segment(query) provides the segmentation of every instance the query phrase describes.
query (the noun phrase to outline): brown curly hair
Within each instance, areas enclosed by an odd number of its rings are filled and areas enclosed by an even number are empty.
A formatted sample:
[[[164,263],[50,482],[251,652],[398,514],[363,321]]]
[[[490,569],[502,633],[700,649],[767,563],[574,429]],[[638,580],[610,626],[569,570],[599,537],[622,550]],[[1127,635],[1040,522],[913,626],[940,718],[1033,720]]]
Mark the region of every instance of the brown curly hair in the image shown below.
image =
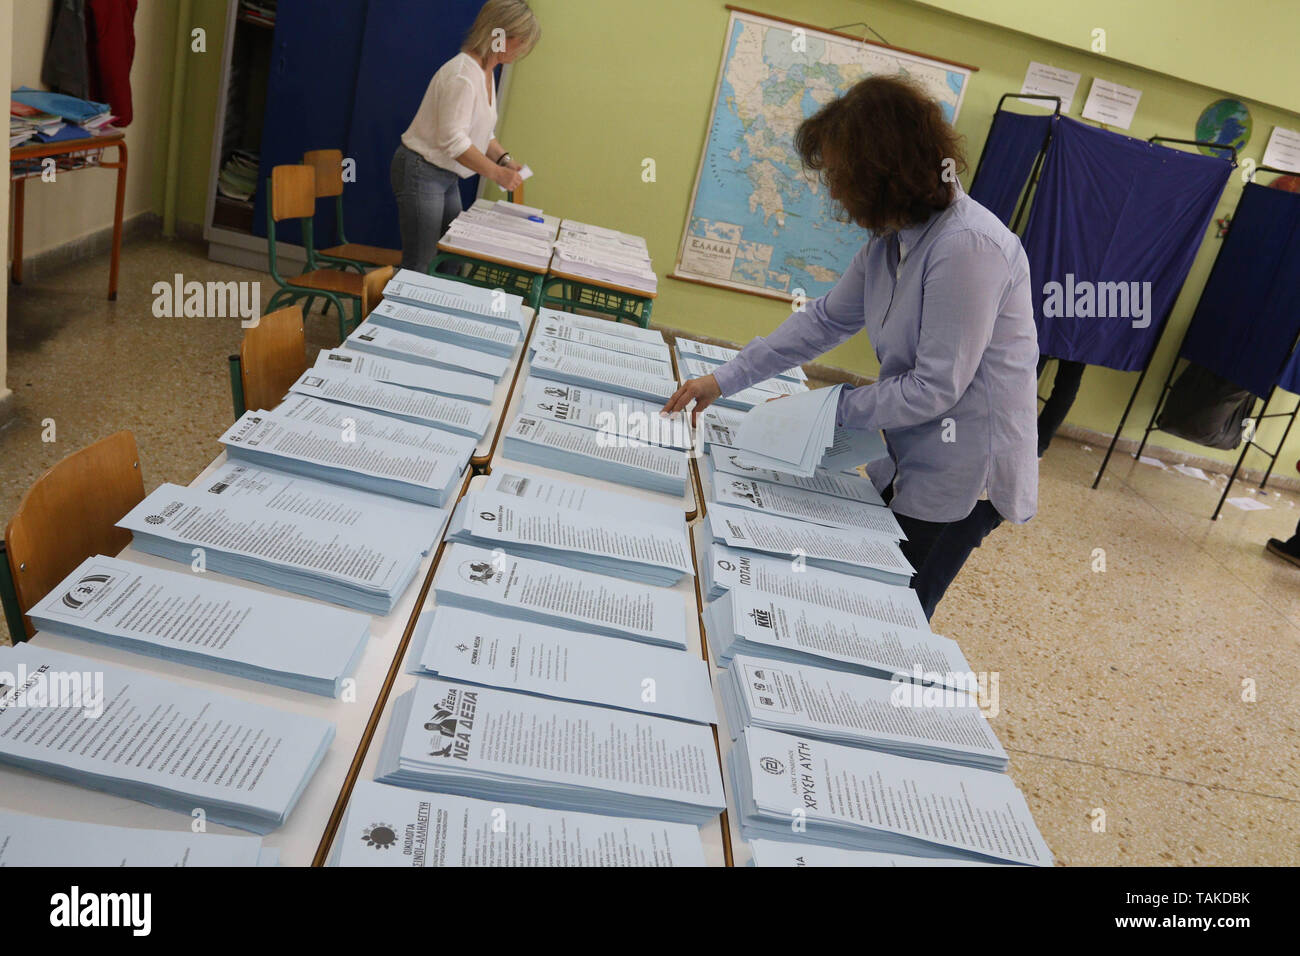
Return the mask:
[[[874,232],[894,231],[926,220],[936,211],[946,208],[954,200],[954,184],[944,178],[946,169],[956,173],[967,168],[961,139],[944,117],[939,105],[912,81],[900,77],[876,76],[859,81],[842,97],[827,104],[800,125],[794,141],[805,168],[818,172],[849,219]]]

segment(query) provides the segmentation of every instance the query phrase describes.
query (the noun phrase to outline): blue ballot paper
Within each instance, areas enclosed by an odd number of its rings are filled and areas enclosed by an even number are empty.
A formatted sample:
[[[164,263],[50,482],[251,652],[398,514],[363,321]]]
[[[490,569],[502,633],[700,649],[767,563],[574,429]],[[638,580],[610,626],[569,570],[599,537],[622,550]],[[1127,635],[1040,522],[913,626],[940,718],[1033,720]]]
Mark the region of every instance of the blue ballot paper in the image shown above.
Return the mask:
[[[675,526],[683,520],[683,512],[678,503],[649,501],[642,496],[617,490],[523,472],[505,465],[497,465],[481,490],[581,511],[594,515],[603,515],[620,520],[633,513],[641,520],[666,526]]]
[[[329,865],[348,867],[561,867],[662,867],[705,866],[705,856],[699,828],[693,825],[545,809],[491,799],[481,800],[444,793],[423,793],[367,781],[357,781],[333,845]]]
[[[313,368],[305,371],[290,388],[291,392],[395,417],[408,422],[478,439],[483,437],[491,422],[491,409],[485,405],[336,371]]]
[[[687,647],[687,618],[694,613],[674,590],[635,583],[570,567],[509,555],[503,551],[452,543],[447,546],[438,565],[433,584],[438,605],[459,607],[521,620],[683,649]]]
[[[342,342],[343,348],[439,369],[481,376],[499,383],[513,364],[510,358],[431,339],[364,321]]]
[[[702,825],[718,816],[725,806],[712,729],[705,725],[429,678],[396,699],[376,769],[377,782],[479,798],[503,799],[544,808],[636,817]]]
[[[261,837],[190,832],[189,826],[175,830],[158,830],[34,816],[0,810],[0,867],[56,867],[99,868],[124,867],[249,867],[278,865],[279,850],[263,847]]]
[[[907,856],[902,854],[847,850],[807,843],[795,843],[763,839],[749,841],[752,866],[761,868],[796,867],[992,867],[1013,865],[988,861],[949,859],[921,856]]]
[[[28,612],[38,629],[325,696],[337,697],[343,680],[354,674],[369,635],[370,619],[363,615],[228,584],[202,574],[164,570],[116,558],[98,556],[87,559]]]
[[[488,377],[426,366],[397,359],[389,359],[343,348],[320,350],[314,367],[325,370],[340,370],[396,385],[484,404],[491,404],[496,389]]]
[[[587,387],[649,401],[666,402],[678,388],[677,379],[670,374],[651,374],[611,364],[603,360],[582,359],[547,351],[537,351],[532,357],[530,363],[530,375],[552,381]]]
[[[590,514],[567,508],[486,492],[470,492],[458,503],[448,527],[446,540],[499,549],[521,557],[534,558],[642,583],[668,587],[694,573],[684,518],[669,526],[647,523],[628,516],[617,518],[603,514]]]
[[[263,834],[283,825],[333,739],[334,724],[316,718],[278,710],[87,657],[56,651],[31,642],[0,648],[0,762],[82,786],[180,812],[187,817],[200,807],[208,820]]]
[[[535,335],[530,341],[530,353],[535,360],[537,355],[569,359],[576,362],[591,363],[604,366],[608,369],[661,379],[674,380],[674,373],[670,357],[646,357],[621,351],[603,348],[598,345],[580,343],[546,335]]]
[[[802,477],[811,476],[820,464],[827,449],[833,444],[839,396],[843,386],[837,385],[769,401],[770,395],[753,405],[743,419],[735,436],[735,451],[742,462],[751,467],[766,468]]]
[[[458,315],[519,330],[525,329],[529,320],[524,313],[523,297],[498,289],[480,288],[442,276],[430,275],[400,268],[384,288],[384,299]]]
[[[679,355],[683,355],[706,362],[715,367],[729,361],[739,354],[740,350],[701,342],[678,335],[673,340]],[[799,382],[806,382],[807,376],[800,367],[796,366],[774,376],[780,379]]]
[[[883,499],[870,480],[855,471],[848,472],[830,471],[823,467],[816,469],[811,476],[803,477],[744,464],[740,455],[733,450],[713,443],[707,446],[707,453],[699,461],[701,479],[706,485],[706,495],[717,474],[743,477],[809,492],[885,507]]]
[[[660,333],[654,332],[654,337],[634,338],[613,331],[619,323],[608,321],[603,323],[610,328],[594,328],[571,321],[566,313],[557,313],[550,310],[542,310],[544,314],[540,316],[534,331],[532,342],[539,343],[545,339],[552,339],[567,343],[618,352],[671,364],[671,350]]]
[[[250,498],[224,500],[199,489],[163,484],[120,520],[117,525],[131,531],[136,548],[148,553],[285,590],[378,615],[388,615],[417,572],[427,543],[425,530],[404,520],[400,513],[371,511],[364,522],[349,528],[327,519],[287,513]]]
[[[805,842],[843,849],[1042,866],[1050,866],[1053,860],[1021,793],[1007,774],[833,744],[806,736],[784,734],[752,726],[740,732],[729,755],[741,832],[745,840],[766,839]],[[800,829],[791,828],[792,800],[803,810]]]
[[[631,643],[611,637],[513,619],[445,605],[424,613],[419,619],[411,643],[411,671],[445,679],[708,724],[717,722],[707,663],[697,657],[672,649]]]
[[[369,322],[419,336],[509,357],[519,344],[521,333],[517,324],[499,325],[386,298],[366,316]]]
[[[618,444],[655,445],[686,451],[693,448],[693,440],[688,413],[684,412],[662,415],[660,404],[613,393],[530,377],[523,384],[516,407],[519,415],[581,427],[599,433],[598,443],[602,445]]]

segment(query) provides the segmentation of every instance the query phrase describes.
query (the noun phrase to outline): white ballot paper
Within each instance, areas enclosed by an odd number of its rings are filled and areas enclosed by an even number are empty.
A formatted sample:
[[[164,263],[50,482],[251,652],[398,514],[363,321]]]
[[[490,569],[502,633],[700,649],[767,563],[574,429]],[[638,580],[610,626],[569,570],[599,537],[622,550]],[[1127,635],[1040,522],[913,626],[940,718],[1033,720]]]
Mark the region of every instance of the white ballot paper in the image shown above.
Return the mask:
[[[754,384],[750,388],[771,396],[799,394],[809,390],[807,386],[801,382],[775,377]],[[698,357],[678,354],[678,369],[683,379],[699,378],[713,374],[719,366]]]
[[[230,674],[337,698],[342,680],[354,673],[369,634],[369,619],[363,615],[228,584],[202,574],[164,570],[117,558],[100,556],[88,558],[28,612],[39,629]]]
[[[505,550],[509,553],[665,587],[694,574],[684,517],[667,527],[628,517],[614,519],[606,515],[591,515],[554,505],[486,492],[470,492],[458,503],[448,528],[447,540]]]
[[[702,359],[716,366],[729,361],[741,352],[740,350],[706,343],[677,336],[674,343],[679,353]],[[805,382],[807,377],[802,368],[796,366],[774,376],[794,381]]]
[[[491,419],[491,409],[483,404],[436,394],[341,372],[335,372],[313,368],[305,372],[290,388],[292,392],[396,417],[405,421],[479,439],[486,433]]]
[[[574,482],[528,474],[499,465],[489,476],[482,490],[581,511],[588,514],[621,519],[631,514],[637,515],[640,520],[671,526],[683,521],[683,512],[677,505],[647,500],[643,497],[619,491],[579,484]]]
[[[845,499],[733,475],[719,475],[711,483],[711,500],[717,504],[737,507],[825,526],[876,532],[898,540],[906,537],[894,515],[888,508],[849,501]]]
[[[263,848],[261,837],[190,832],[188,827],[182,830],[156,830],[33,816],[0,810],[0,867],[47,867],[92,868],[125,867],[248,867],[277,865],[279,850]]]
[[[891,681],[820,667],[736,654],[720,679],[720,689],[730,735],[734,739],[744,727],[758,727],[915,758],[998,771],[1005,771],[1009,759],[980,708],[977,694],[937,686],[923,687],[907,682]]]
[[[696,416],[695,423],[701,445],[711,452],[715,446],[735,452],[736,435],[744,418],[744,412],[719,407],[715,405],[707,408]]]
[[[352,408],[308,396],[291,394],[273,411],[276,416],[285,420],[305,422],[330,429],[340,436],[354,434],[419,449],[422,458],[448,458],[457,463],[463,471],[478,444],[473,438],[406,422],[393,417]]]
[[[717,723],[707,663],[696,656],[676,650],[632,643],[611,637],[498,617],[445,605],[420,616],[412,642],[417,672],[431,674],[447,679],[703,723]]]
[[[448,544],[438,565],[433,585],[439,606],[456,606],[502,616],[683,649],[687,646],[687,619],[694,611],[680,593],[668,589],[638,584],[614,578],[462,544]]]
[[[405,521],[395,511],[391,516],[373,512],[361,526],[347,527],[331,521],[286,513],[251,499],[223,500],[196,488],[162,484],[117,523],[132,532],[137,549],[188,565],[201,559],[207,569],[379,615],[389,614],[419,567],[427,542],[424,530]]]
[[[613,351],[643,358],[671,364],[671,353],[668,345],[663,342],[647,341],[580,327],[551,320],[539,321],[534,333],[533,344],[543,339],[552,339],[577,345]]]
[[[434,368],[471,374],[500,381],[513,364],[510,358],[431,339],[364,321],[342,342],[343,348]]]
[[[860,529],[833,528],[808,524],[800,520],[766,515],[750,510],[716,504],[706,513],[714,540],[735,547],[755,550],[789,558],[793,562],[906,586],[910,581],[913,570],[892,536]]]
[[[797,836],[812,843],[847,849],[1049,866],[1053,859],[1019,790],[1006,774],[885,754],[751,727],[741,733],[730,753],[742,834],[746,839],[791,840],[793,815],[797,813],[805,829]]]
[[[967,690],[973,673],[955,641],[930,632],[886,625],[866,618],[848,616],[820,606],[767,596],[757,591],[731,591],[706,606],[703,614],[709,648],[720,668],[728,666],[735,654],[745,654],[866,674],[887,679],[898,677]]]
[[[612,319],[561,311],[544,307],[538,310],[539,328],[547,323],[567,326],[572,328],[596,331],[603,335],[620,337],[654,343],[664,343],[664,335],[659,331]]]
[[[717,480],[715,476],[719,474],[740,476],[783,486],[883,507],[884,501],[870,480],[854,473],[834,472],[819,467],[810,477],[801,477],[767,469],[757,468],[743,464],[738,454],[725,448],[712,449],[701,461],[701,478],[710,483]]]
[[[757,838],[749,843],[752,866],[759,867],[936,867],[1000,866],[1011,865],[990,862],[909,856],[868,851],[845,850],[808,843],[792,843]]]
[[[511,356],[520,341],[521,331],[517,325],[499,325],[388,299],[384,299],[366,317],[369,322],[428,338],[504,356]]]
[[[678,412],[665,417],[660,414],[662,404],[572,385],[530,377],[525,381],[518,405],[518,414],[577,426],[601,433],[604,441],[612,444],[621,443],[650,444],[687,451],[694,446],[687,412]]]
[[[670,358],[647,358],[619,351],[613,351],[594,345],[577,343],[550,336],[542,335],[533,337],[530,342],[530,351],[534,358],[539,354],[602,365],[610,370],[665,379],[673,379],[674,375]]]
[[[670,374],[656,375],[612,366],[604,360],[595,361],[580,359],[547,351],[538,351],[530,361],[530,374],[540,378],[598,389],[650,401],[666,402],[678,388],[677,379]]]
[[[493,383],[484,376],[438,369],[410,362],[385,358],[344,348],[325,349],[318,353],[314,368],[328,372],[342,371],[379,381],[440,395],[491,405],[495,390]]]
[[[713,734],[709,726],[429,678],[396,700],[376,770],[376,781],[479,798],[504,799],[546,808],[648,818],[701,825],[717,817],[725,805]]]
[[[422,793],[367,781],[356,782],[346,813],[336,835],[329,865],[357,867],[704,867],[705,856],[698,826],[560,811],[438,793]]]
[[[736,435],[736,449],[741,461],[750,466],[773,469],[803,477],[811,476],[821,463],[823,455],[832,444],[842,384],[770,401],[757,402],[746,414]]]
[[[0,648],[0,762],[189,815],[200,807],[208,820],[264,834],[283,824],[332,741],[335,726],[317,718],[278,710],[90,658],[51,650],[31,642]]]
[[[400,268],[383,290],[384,300],[391,300],[465,316],[469,318],[520,329],[526,328],[529,318],[524,314],[523,297],[498,289],[480,288],[442,276],[430,275]]]

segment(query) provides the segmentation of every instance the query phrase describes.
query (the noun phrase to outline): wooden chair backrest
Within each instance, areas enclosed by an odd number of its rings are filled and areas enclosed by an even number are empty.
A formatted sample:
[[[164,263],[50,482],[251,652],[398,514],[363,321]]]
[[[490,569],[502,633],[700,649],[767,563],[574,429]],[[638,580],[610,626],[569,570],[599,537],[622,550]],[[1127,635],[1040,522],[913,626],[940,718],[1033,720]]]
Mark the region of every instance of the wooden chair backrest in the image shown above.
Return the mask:
[[[361,304],[363,320],[383,299],[383,290],[396,272],[393,266],[385,266],[370,270],[365,274]]]
[[[342,194],[344,185],[342,173],[343,154],[341,150],[334,149],[308,151],[303,154],[303,164],[315,168],[315,194],[317,198],[338,196]]]
[[[287,219],[300,219],[313,217],[315,211],[316,197],[315,169],[311,166],[299,165],[279,165],[272,169],[272,218],[277,222]]]
[[[136,442],[131,431],[120,431],[67,456],[48,470],[27,490],[5,532],[7,554],[20,606],[24,614],[87,558],[100,554],[114,556],[132,542],[131,533],[114,525],[146,496]],[[24,618],[28,636],[35,632],[30,619]]]
[[[250,410],[269,410],[280,404],[290,387],[307,368],[305,333],[301,306],[293,305],[263,315],[256,326],[245,330],[240,349],[240,369],[245,407]]]

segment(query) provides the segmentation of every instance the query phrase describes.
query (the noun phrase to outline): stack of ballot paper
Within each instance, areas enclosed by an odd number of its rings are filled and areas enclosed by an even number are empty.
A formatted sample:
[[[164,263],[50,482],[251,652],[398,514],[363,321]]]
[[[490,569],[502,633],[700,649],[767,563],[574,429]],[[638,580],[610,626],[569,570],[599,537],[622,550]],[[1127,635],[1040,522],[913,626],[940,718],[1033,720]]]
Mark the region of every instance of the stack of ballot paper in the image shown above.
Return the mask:
[[[483,404],[436,394],[334,370],[314,368],[305,372],[290,388],[290,392],[394,417],[408,422],[478,439],[484,435],[490,423],[491,409]]]
[[[559,334],[558,329],[562,328],[579,329],[598,333],[603,337],[616,337],[646,344],[660,345],[666,343],[662,332],[615,319],[564,311],[543,307],[538,310],[538,331],[549,327],[553,330],[542,334]]]
[[[748,655],[863,674],[890,680],[896,677],[961,690],[968,686],[972,672],[955,641],[928,631],[886,624],[873,618],[853,616],[821,606],[749,590],[734,590],[706,605],[703,614],[709,649],[719,667],[729,667],[735,655]]]
[[[1019,790],[1006,774],[915,759],[829,743],[804,736],[793,736],[754,727],[741,731],[729,756],[744,839],[790,840],[794,836],[812,843],[845,849],[1047,866],[1053,859]],[[801,810],[802,831],[794,834],[791,821],[794,810]]]
[[[869,478],[854,472],[835,472],[819,467],[811,476],[803,477],[746,465],[736,451],[712,443],[700,461],[700,476],[706,496],[712,501],[711,489],[716,481],[738,476],[784,487],[881,507],[886,505]]]
[[[740,350],[710,344],[678,336],[674,340],[678,354],[706,361],[715,366],[723,364],[738,355]],[[798,382],[807,382],[807,377],[802,368],[797,366],[780,373],[775,377]]]
[[[322,350],[318,353],[314,368],[330,372],[341,371],[404,387],[484,404],[491,404],[495,391],[492,381],[483,376],[434,368],[407,361],[383,358],[344,348]]]
[[[651,331],[651,336],[644,338],[627,336],[616,332],[623,324],[613,321],[605,321],[606,328],[592,328],[585,324],[579,324],[567,320],[567,314],[544,309],[542,313],[547,313],[537,324],[533,339],[535,345],[553,340],[610,351],[625,353],[643,359],[651,359],[666,364],[671,364],[672,356],[668,345],[659,337],[660,333]]]
[[[751,855],[750,865],[757,867],[963,867],[1011,866],[989,861],[949,859],[867,851],[845,850],[808,843],[793,843],[762,839],[748,842]]]
[[[559,507],[577,510],[593,515],[602,514],[620,520],[633,513],[640,521],[670,526],[678,524],[683,519],[683,512],[677,503],[650,501],[633,494],[535,474],[526,474],[502,464],[497,466],[488,478],[483,490],[527,500],[533,500]]]
[[[668,587],[694,574],[684,517],[667,526],[644,522],[631,515],[616,518],[607,514],[588,514],[571,509],[489,492],[471,492],[461,499],[454,512],[445,538],[450,541],[500,549],[514,555],[566,565],[582,571],[608,575],[646,584]]]
[[[510,619],[444,605],[421,615],[410,645],[414,671],[451,680],[708,724],[717,722],[707,663],[695,656],[671,649],[633,643],[601,635]]]
[[[597,360],[583,359],[547,351],[538,351],[530,359],[530,375],[549,380],[578,385],[661,403],[666,402],[678,388],[678,381],[670,374],[652,374],[625,367],[613,367],[603,359]]]
[[[351,793],[348,808],[334,840],[329,866],[355,867],[704,867],[705,857],[699,828],[688,824],[622,818],[539,808],[441,793],[423,793],[359,780]]]
[[[513,353],[521,338],[521,330],[516,326],[498,325],[428,308],[386,299],[378,304],[367,316],[367,321],[411,334],[508,357]]]
[[[226,500],[195,488],[162,484],[117,523],[133,533],[135,548],[188,565],[201,561],[203,568],[374,614],[388,615],[415,575],[428,544],[426,529],[410,523],[400,512],[369,511],[363,522],[350,528],[331,520],[286,512],[249,497]]]
[[[929,624],[915,591],[906,586],[892,585],[807,566],[796,572],[789,559],[731,548],[711,540],[707,523],[701,522],[694,529],[701,592],[710,602],[733,590],[752,591],[825,607],[849,616],[866,617],[886,624],[928,631]]]
[[[249,411],[219,438],[230,457],[351,487],[439,507],[454,498],[475,443],[472,436],[463,436],[352,407],[346,407],[303,396],[340,412],[341,426],[291,415],[285,404],[272,411]],[[388,434],[400,434],[404,438],[384,437],[385,422],[391,422]],[[448,449],[444,454],[433,451],[435,444]],[[486,406],[465,404],[484,413]]]
[[[679,497],[685,495],[689,474],[687,452],[682,449],[643,443],[641,439],[539,418],[528,414],[519,414],[503,435],[502,456],[508,459]]]
[[[896,540],[905,539],[904,534],[894,514],[886,507],[853,501],[843,498],[736,475],[712,474],[705,494],[711,503],[746,509],[781,517],[802,520],[813,524],[836,528],[857,529],[885,534]]]
[[[718,400],[725,404],[729,403],[737,407],[750,407],[764,397],[753,393],[764,393],[767,399],[778,396],[798,394],[809,391],[808,386],[802,382],[775,377],[757,383],[742,392],[742,400],[736,401],[734,396],[730,399],[724,396]],[[684,380],[704,377],[712,374],[717,370],[718,365],[679,351],[677,356],[678,370]]]
[[[181,830],[154,830],[50,818],[0,811],[0,867],[66,867],[73,868],[148,867],[253,867],[278,865],[279,850],[263,847],[261,837],[194,833],[187,827]]]
[[[486,289],[459,282],[445,276],[424,274],[400,268],[383,290],[384,299],[436,310],[522,330],[527,328],[530,318],[525,314],[522,296],[508,293],[503,289]]]
[[[802,477],[811,476],[832,444],[842,384],[756,404],[745,416],[736,435],[736,452],[742,462],[749,466],[770,469]]]
[[[769,515],[753,510],[716,504],[708,509],[707,517],[713,540],[729,546],[779,555],[797,563],[905,586],[909,584],[914,570],[904,556],[893,533],[813,525],[801,520]]]
[[[163,570],[113,557],[89,557],[28,612],[37,629],[308,692],[337,697],[343,680],[354,673],[369,635],[369,619],[363,615],[231,585],[201,574]]]
[[[606,441],[616,439],[621,443],[658,445],[685,451],[693,447],[689,416],[685,411],[662,416],[660,404],[603,391],[530,377],[523,384],[517,407],[519,415],[576,426],[600,433]]]
[[[644,239],[568,220],[564,220],[555,242],[551,271],[654,295],[657,288],[657,279]]]
[[[545,272],[550,261],[552,236],[532,235],[517,226],[529,220],[483,212],[474,212],[472,207],[452,221],[439,244],[451,249],[517,265],[538,272]]]
[[[716,446],[734,452],[736,443],[736,435],[744,418],[744,412],[711,405],[702,412],[695,415],[694,425],[699,429],[698,439],[703,448],[711,450]]]
[[[208,820],[264,834],[283,824],[332,741],[335,726],[317,718],[281,711],[98,660],[44,648],[37,642],[0,647],[0,762],[69,782],[190,815],[199,806]],[[676,727],[695,726],[669,721]]]
[[[637,817],[701,825],[718,816],[725,806],[713,734],[709,726],[428,678],[395,701],[376,771],[376,781],[419,789],[521,803],[552,809]]]
[[[442,554],[433,583],[438,606],[461,607],[498,616],[681,649],[687,648],[687,618],[695,613],[675,591],[584,572],[574,568],[512,556],[502,551],[451,543]]]
[[[526,235],[543,238],[549,242],[555,238],[562,220],[560,217],[545,214],[542,209],[504,200],[489,202],[479,200],[461,215],[490,217],[491,221],[500,228]]]
[[[720,694],[733,740],[745,727],[757,727],[916,758],[1004,772],[1009,759],[980,708],[977,694],[943,687],[885,680],[831,669],[736,654],[720,679]]]
[[[554,358],[601,365],[616,373],[628,373],[646,377],[675,381],[670,358],[645,357],[625,351],[606,348],[599,344],[583,343],[543,334],[531,338],[530,353],[534,362],[538,354]],[[615,342],[628,341],[633,345],[642,344],[615,338],[611,338]]]
[[[343,343],[343,348],[442,370],[484,377],[496,382],[500,381],[513,364],[509,358],[430,339],[365,321],[356,328]]]

